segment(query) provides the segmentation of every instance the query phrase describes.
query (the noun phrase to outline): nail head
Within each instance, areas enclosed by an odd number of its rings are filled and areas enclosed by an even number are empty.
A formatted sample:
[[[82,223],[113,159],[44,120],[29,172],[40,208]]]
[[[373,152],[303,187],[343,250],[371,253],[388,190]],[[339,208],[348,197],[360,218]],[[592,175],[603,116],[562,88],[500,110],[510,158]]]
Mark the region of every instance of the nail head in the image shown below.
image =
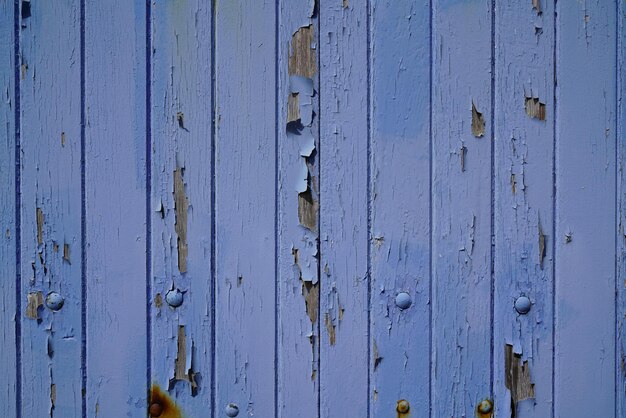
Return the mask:
[[[514,306],[517,312],[522,315],[526,314],[530,311],[532,303],[531,302],[529,298],[525,296],[521,296],[516,299]]]
[[[412,303],[411,296],[406,292],[401,292],[397,294],[395,301],[396,305],[401,309],[406,309],[410,307]]]
[[[487,399],[485,399],[480,402],[478,406],[478,412],[484,414],[491,413],[493,409],[493,405],[491,401]]]
[[[158,417],[162,414],[163,410],[163,409],[160,403],[155,402],[150,405],[149,412],[151,417]]]
[[[183,301],[183,292],[182,292],[177,288],[168,291],[166,295],[166,301],[168,305],[174,308],[176,308],[182,305]]]
[[[48,308],[54,311],[58,311],[59,310],[63,307],[64,303],[64,299],[59,293],[55,292],[50,292],[46,297],[45,303]]]
[[[397,412],[401,413],[405,413],[409,412],[410,408],[410,405],[408,401],[404,399],[402,399],[397,402]]]
[[[226,406],[225,411],[226,415],[229,417],[236,417],[239,413],[239,409],[237,405],[233,403],[230,403]]]

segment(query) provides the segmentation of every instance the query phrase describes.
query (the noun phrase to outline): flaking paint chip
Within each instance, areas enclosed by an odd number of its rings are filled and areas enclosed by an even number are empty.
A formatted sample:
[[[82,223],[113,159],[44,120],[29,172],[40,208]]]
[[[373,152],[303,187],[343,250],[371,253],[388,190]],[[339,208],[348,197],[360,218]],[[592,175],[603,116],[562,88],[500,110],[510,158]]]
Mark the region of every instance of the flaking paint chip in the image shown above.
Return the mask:
[[[472,129],[472,133],[475,137],[479,138],[484,136],[485,128],[485,123],[484,118],[482,113],[478,111],[473,101],[472,102],[472,122],[471,127]]]

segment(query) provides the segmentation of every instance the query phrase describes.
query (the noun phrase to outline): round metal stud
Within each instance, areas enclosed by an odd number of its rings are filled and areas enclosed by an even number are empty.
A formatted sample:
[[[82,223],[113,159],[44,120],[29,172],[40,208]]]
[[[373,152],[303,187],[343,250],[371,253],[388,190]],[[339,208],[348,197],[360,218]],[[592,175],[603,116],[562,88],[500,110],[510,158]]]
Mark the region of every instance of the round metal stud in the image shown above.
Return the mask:
[[[47,307],[52,310],[54,311],[58,311],[59,310],[63,307],[64,303],[64,299],[59,293],[55,292],[50,292],[46,297],[45,302]]]
[[[491,400],[485,399],[480,402],[477,409],[479,413],[483,414],[487,414],[492,412],[493,408],[493,404]]]
[[[162,414],[163,410],[162,406],[159,402],[155,402],[150,405],[149,409],[149,413],[151,417],[158,417]]]
[[[174,308],[176,308],[182,305],[183,301],[183,292],[182,292],[177,288],[168,291],[166,295],[166,301],[168,305]]]
[[[239,409],[237,405],[233,403],[230,403],[226,406],[225,411],[226,415],[229,417],[236,417],[239,413]]]
[[[404,399],[402,399],[397,402],[397,409],[396,407],[397,412],[402,413],[408,413],[410,409],[410,405],[408,401]]]
[[[527,314],[530,310],[532,304],[529,298],[525,296],[521,296],[516,299],[514,306],[515,308],[518,313],[523,315]]]
[[[411,297],[408,293],[404,292],[401,292],[397,294],[395,301],[396,305],[401,309],[406,309],[410,307],[412,303]]]

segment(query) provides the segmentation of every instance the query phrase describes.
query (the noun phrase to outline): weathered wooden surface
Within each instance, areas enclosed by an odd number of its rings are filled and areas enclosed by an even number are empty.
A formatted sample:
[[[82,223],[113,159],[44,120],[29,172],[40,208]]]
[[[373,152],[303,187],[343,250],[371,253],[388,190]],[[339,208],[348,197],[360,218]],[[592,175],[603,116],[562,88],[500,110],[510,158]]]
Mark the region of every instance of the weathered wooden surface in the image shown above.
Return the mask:
[[[0,408],[2,416],[119,417],[167,416],[346,417],[532,417],[625,416],[625,387],[625,161],[626,7],[623,2],[492,1],[286,0],[25,1],[0,0],[0,166],[1,278],[0,319]],[[53,291],[65,301],[56,311],[46,298]],[[526,296],[530,303],[528,313],[515,304]]]

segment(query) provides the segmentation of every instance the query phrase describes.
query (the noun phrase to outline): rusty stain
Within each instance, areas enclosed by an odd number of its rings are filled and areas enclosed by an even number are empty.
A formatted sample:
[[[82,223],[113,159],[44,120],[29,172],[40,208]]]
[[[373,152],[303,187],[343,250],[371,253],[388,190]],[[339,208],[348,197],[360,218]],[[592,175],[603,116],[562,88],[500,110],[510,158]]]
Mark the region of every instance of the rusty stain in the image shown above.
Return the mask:
[[[148,413],[152,409],[153,405],[160,405],[160,413],[157,415],[150,414],[150,416],[162,418],[183,418],[182,412],[176,403],[169,395],[162,391],[158,385],[152,384],[148,408]]]
[[[314,324],[317,322],[319,307],[319,283],[313,283],[309,281],[303,281],[302,289],[305,300],[307,314],[309,317],[312,324]]]
[[[408,401],[404,399],[399,399],[401,400],[398,400],[396,405],[397,417],[400,418],[407,418],[411,415],[409,414],[410,410],[410,405]]]
[[[336,341],[336,328],[328,312],[325,315],[325,324],[329,335],[330,345],[335,345]]]
[[[61,144],[63,148],[65,145],[66,139],[65,132],[61,132]]]
[[[472,102],[472,122],[471,126],[473,135],[478,138],[484,136],[485,128],[485,123],[484,119],[483,114],[478,111],[473,101]]]
[[[288,71],[289,75],[299,75],[304,77],[313,78],[317,71],[317,61],[315,49],[313,47],[315,41],[314,36],[314,29],[313,25],[307,25],[299,28],[292,36],[291,48],[291,52],[289,56],[288,67]]]
[[[178,167],[174,172],[174,193],[175,215],[175,230],[177,234],[178,263],[179,271],[184,274],[187,270],[187,257],[188,253],[187,232],[187,218],[189,202],[185,192],[185,186],[183,178],[183,174],[184,168]]]
[[[63,250],[63,260],[70,264],[71,264],[70,257],[70,247],[68,243],[64,243]]]
[[[37,207],[36,210],[37,233],[37,241],[39,245],[43,244],[43,231],[44,219],[44,215],[41,208]]]
[[[545,104],[540,102],[539,98],[529,97],[525,97],[525,109],[528,116],[540,120],[545,120],[546,116],[546,108]]]
[[[546,236],[545,237],[542,227],[541,222],[539,219],[538,226],[538,240],[539,260],[540,268],[543,269],[544,265],[544,260],[546,253],[546,248],[545,244]]]
[[[477,405],[476,410],[476,414],[478,418],[491,418],[493,413],[493,402],[489,399],[485,399],[487,400],[483,400]]]
[[[154,302],[156,307],[159,308],[161,308],[163,304],[163,299],[161,293],[157,293],[155,296]]]
[[[41,291],[33,292],[28,293],[27,298],[27,306],[25,314],[27,318],[34,319],[39,319],[39,308],[43,306],[43,295]]]
[[[317,232],[317,221],[319,208],[319,204],[313,197],[310,187],[308,187],[306,191],[298,194],[298,215],[300,224],[315,233]]]
[[[511,412],[514,416],[515,405],[520,401],[526,399],[531,399],[535,397],[534,390],[534,384],[531,383],[530,370],[528,365],[528,361],[521,361],[521,355],[513,352],[513,345],[506,344],[504,348],[505,352],[505,385],[511,394],[512,411]]]

